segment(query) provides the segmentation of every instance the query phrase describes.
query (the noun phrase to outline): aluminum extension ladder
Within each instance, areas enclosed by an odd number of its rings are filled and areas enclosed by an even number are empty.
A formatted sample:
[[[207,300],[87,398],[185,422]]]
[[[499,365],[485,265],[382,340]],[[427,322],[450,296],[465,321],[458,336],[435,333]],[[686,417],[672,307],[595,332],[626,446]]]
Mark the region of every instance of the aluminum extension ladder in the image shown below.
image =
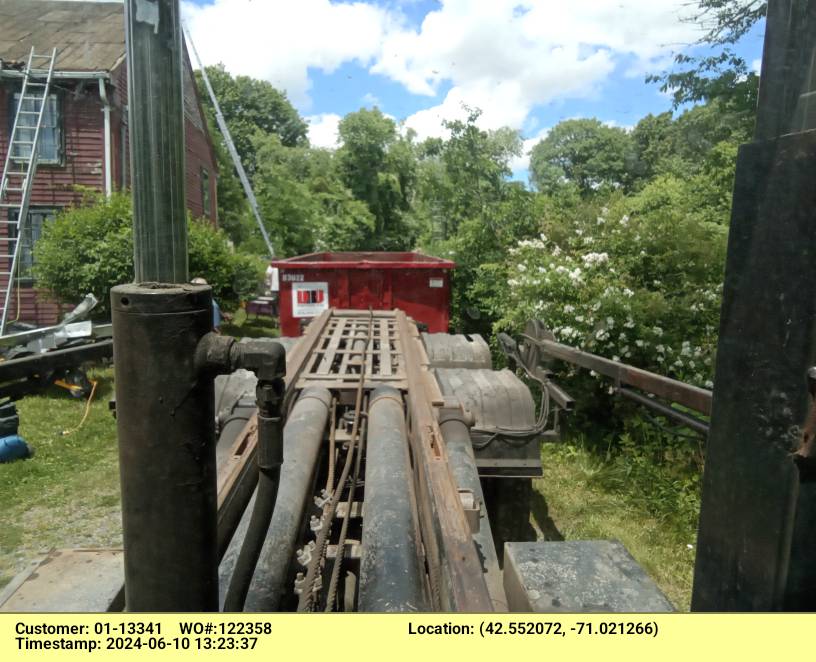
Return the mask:
[[[5,236],[0,236],[0,277],[7,277],[7,282],[2,294],[0,314],[0,336],[5,335],[10,304],[20,251],[22,232],[27,222],[30,199],[37,166],[40,132],[47,106],[57,52],[55,47],[49,55],[37,55],[32,47],[23,75],[19,99],[0,181],[0,211],[0,225],[7,225]],[[13,210],[18,212],[12,221]]]

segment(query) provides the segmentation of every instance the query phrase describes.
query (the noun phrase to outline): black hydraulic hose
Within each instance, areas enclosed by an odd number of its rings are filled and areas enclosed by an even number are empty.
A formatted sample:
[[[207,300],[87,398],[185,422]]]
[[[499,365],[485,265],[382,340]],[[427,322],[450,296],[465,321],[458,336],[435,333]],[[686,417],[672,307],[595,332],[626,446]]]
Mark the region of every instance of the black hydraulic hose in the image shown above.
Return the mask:
[[[280,479],[280,468],[278,470],[260,473],[255,504],[247,531],[227,592],[224,605],[224,612],[237,612],[242,611],[258,559],[260,555],[275,505]]]
[[[258,445],[258,461],[259,473],[258,490],[253,511],[244,541],[227,591],[223,611],[230,612],[242,611],[257,562],[262,550],[273,514],[280,481],[280,471],[283,460],[283,430],[279,409],[280,399],[275,392],[280,389],[273,384],[263,384],[259,382]],[[263,401],[265,390],[267,397],[274,394],[273,403]]]

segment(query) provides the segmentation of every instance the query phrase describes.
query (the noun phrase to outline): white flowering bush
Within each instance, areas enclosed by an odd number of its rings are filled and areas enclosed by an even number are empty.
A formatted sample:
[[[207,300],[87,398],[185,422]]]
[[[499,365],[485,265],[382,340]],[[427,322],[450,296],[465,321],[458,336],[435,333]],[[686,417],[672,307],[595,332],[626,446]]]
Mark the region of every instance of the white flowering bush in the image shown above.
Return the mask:
[[[494,330],[518,334],[530,318],[540,318],[562,343],[706,388],[712,387],[727,234],[723,214],[695,206],[696,199],[682,183],[669,178],[655,180],[635,195],[614,197],[596,205],[582,204],[542,221],[540,235],[515,242],[502,266],[485,265],[481,276],[500,285],[489,301],[495,321]],[[704,454],[699,438],[667,433],[668,422],[650,421],[650,414],[634,403],[609,396],[611,381],[594,372],[566,367],[558,378],[580,405],[567,419],[567,438],[586,438],[605,459],[595,479],[629,494],[657,513],[693,530],[699,510],[699,485]]]
[[[561,343],[704,387],[711,387],[719,317],[726,235],[723,224],[702,220],[694,214],[657,200],[648,186],[640,195],[619,199],[599,209],[596,216],[551,222],[538,238],[521,240],[508,252],[506,286],[492,304],[498,317],[497,329],[519,332],[530,317],[543,320]]]

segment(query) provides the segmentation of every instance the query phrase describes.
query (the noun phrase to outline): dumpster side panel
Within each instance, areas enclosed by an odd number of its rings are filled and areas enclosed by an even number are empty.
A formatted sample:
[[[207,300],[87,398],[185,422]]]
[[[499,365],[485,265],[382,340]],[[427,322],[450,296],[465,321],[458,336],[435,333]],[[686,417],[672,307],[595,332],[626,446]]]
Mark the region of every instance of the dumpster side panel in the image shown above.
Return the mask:
[[[418,265],[414,259],[402,262],[397,259],[404,254],[360,254],[365,258],[354,263],[344,253],[342,262],[336,259],[339,254],[318,254],[276,261],[272,264],[280,269],[280,302],[279,307],[281,336],[300,336],[302,323],[319,314],[327,308],[389,310],[398,308],[425,326],[430,333],[448,332],[450,296],[450,270],[454,265],[442,267],[429,260]]]
[[[441,269],[412,269],[393,272],[392,294],[393,298],[389,308],[399,308],[418,322],[426,325],[429,333],[443,333],[448,332],[450,296],[450,286],[449,271]]]

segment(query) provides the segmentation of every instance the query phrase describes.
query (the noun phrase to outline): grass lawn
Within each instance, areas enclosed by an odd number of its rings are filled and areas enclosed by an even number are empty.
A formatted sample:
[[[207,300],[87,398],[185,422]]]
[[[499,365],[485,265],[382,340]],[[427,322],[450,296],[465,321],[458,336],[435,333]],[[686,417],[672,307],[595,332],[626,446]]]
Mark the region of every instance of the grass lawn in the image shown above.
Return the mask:
[[[108,409],[113,383],[111,367],[90,370],[89,377],[98,383],[88,418],[79,430],[67,435],[60,434],[65,429],[75,428],[83,417],[86,401],[74,398],[65,390],[53,386],[39,395],[27,396],[17,402],[20,419],[19,433],[36,452],[33,458],[0,465],[0,501],[3,505],[0,515],[0,588],[30,562],[53,547],[96,547],[121,545],[118,460],[114,419]]]
[[[265,316],[247,316],[244,310],[240,310],[233,313],[233,318],[230,323],[224,322],[221,326],[221,332],[226,335],[231,335],[237,337],[248,337],[252,338],[263,337],[278,337],[280,333],[277,319],[273,319]]]
[[[617,539],[623,544],[679,610],[687,611],[690,605],[694,558],[696,549],[696,531],[684,531],[674,522],[656,517],[622,493],[607,490],[594,479],[600,470],[600,462],[588,452],[575,446],[546,444],[542,447],[543,478],[534,482],[533,523],[541,537],[551,538],[561,536],[566,539]]]

